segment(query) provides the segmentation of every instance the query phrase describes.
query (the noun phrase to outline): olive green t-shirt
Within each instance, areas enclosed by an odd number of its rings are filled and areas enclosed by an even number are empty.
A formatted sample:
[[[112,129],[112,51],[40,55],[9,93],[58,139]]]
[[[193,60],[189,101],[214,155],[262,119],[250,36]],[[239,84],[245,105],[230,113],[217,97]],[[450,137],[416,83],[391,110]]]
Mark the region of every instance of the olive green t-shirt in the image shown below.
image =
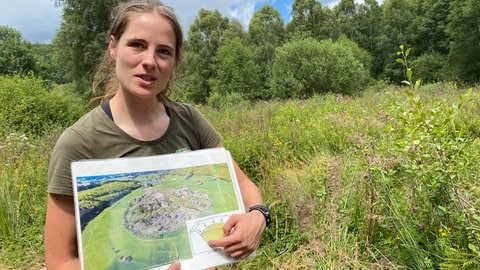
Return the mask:
[[[153,141],[140,141],[133,138],[119,128],[103,110],[100,106],[87,113],[74,124],[65,130],[59,138],[53,150],[48,169],[48,192],[57,194],[72,195],[73,189],[71,173],[71,162],[77,160],[145,156],[165,154],[216,147],[221,141],[221,137],[209,122],[194,108],[190,105],[181,103],[174,103],[177,110],[170,110],[170,123],[164,135]]]

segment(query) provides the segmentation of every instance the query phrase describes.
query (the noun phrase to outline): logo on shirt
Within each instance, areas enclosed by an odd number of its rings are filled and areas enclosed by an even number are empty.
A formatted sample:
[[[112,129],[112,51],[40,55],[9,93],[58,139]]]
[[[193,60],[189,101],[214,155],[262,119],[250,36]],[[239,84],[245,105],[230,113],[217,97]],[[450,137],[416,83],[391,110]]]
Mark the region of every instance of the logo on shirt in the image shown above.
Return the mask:
[[[181,153],[188,152],[191,150],[187,148],[180,148],[176,150],[175,153]]]

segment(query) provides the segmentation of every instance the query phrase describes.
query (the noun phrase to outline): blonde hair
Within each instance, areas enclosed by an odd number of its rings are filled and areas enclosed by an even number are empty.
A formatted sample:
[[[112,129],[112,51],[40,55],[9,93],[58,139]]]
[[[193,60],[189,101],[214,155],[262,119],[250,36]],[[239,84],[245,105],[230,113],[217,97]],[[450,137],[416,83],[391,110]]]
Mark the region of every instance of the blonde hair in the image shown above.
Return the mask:
[[[113,36],[115,40],[119,40],[125,31],[129,23],[134,16],[140,13],[154,12],[159,15],[167,19],[172,27],[175,34],[176,41],[175,56],[175,63],[174,70],[178,69],[181,59],[181,53],[183,42],[183,35],[181,26],[172,8],[165,5],[160,1],[156,0],[134,0],[122,3],[115,7],[112,13],[112,18],[111,26],[108,33],[108,37]],[[119,88],[118,80],[116,79],[115,68],[115,62],[111,57],[108,48],[107,48],[100,63],[97,68],[93,80],[92,91],[95,97],[97,94],[97,89],[101,87],[105,89],[103,94],[100,98],[102,103],[108,101],[115,95]],[[168,97],[170,85],[174,76],[172,76],[169,81],[165,90],[158,94],[158,100],[171,108],[172,102]]]

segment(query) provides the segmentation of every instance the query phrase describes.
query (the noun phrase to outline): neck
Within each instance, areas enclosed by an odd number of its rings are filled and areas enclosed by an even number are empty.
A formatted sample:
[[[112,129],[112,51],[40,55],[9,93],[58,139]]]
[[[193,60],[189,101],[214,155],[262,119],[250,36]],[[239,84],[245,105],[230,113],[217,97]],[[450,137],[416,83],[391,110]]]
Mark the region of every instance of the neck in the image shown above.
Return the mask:
[[[131,136],[139,140],[148,141],[154,140],[162,136],[167,130],[170,120],[166,112],[164,104],[155,99],[126,99],[119,95],[115,95],[110,101],[110,105],[115,124]]]
[[[121,121],[123,119],[125,120],[130,119],[130,121],[141,124],[151,122],[156,120],[162,115],[166,114],[165,108],[163,104],[155,98],[156,99],[125,98],[121,96],[123,95],[117,93],[110,101],[110,105],[112,110],[112,114]]]

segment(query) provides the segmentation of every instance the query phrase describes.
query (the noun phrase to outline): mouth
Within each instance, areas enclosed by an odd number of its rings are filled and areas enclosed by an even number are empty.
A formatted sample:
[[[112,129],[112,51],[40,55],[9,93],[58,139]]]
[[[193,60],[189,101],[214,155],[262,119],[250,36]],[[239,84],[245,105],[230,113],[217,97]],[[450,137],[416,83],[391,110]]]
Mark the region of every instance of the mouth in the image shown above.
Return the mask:
[[[135,76],[146,82],[153,82],[157,80],[156,77],[153,76],[148,74],[142,74]]]

